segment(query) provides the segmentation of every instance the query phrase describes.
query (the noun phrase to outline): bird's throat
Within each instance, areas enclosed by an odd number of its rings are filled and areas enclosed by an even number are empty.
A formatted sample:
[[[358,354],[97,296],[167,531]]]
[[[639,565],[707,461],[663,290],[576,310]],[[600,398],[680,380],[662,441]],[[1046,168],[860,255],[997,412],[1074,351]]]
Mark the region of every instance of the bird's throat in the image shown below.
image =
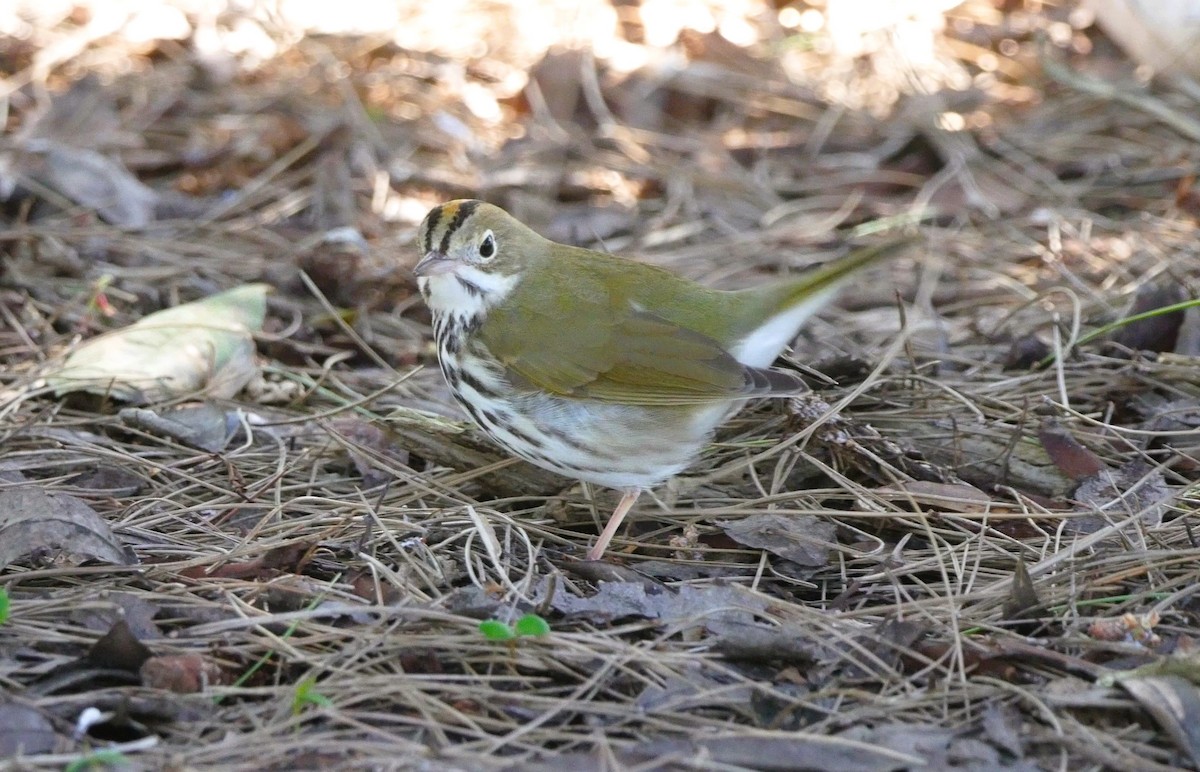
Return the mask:
[[[448,273],[418,278],[418,286],[430,310],[435,314],[452,314],[462,316],[472,316],[486,313],[488,309],[502,302],[512,292],[519,280],[519,276],[494,273],[463,265]]]

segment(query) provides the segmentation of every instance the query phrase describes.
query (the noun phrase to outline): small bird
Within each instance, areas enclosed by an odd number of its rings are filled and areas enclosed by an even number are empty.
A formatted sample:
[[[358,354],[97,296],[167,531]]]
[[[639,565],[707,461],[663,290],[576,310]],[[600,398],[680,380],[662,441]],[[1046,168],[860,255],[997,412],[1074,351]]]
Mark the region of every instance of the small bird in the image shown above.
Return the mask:
[[[431,311],[440,367],[455,399],[491,439],[514,455],[564,476],[620,490],[623,495],[587,558],[598,561],[641,492],[681,472],[695,460],[720,424],[750,398],[793,395],[807,390],[799,375],[768,368],[806,322],[853,274],[895,252],[898,241],[864,249],[791,278],[737,291],[714,290],[653,266],[601,252],[559,244],[544,238],[497,206],[475,200],[455,200],[432,208],[419,227],[417,242],[424,255],[414,268],[421,294]]]

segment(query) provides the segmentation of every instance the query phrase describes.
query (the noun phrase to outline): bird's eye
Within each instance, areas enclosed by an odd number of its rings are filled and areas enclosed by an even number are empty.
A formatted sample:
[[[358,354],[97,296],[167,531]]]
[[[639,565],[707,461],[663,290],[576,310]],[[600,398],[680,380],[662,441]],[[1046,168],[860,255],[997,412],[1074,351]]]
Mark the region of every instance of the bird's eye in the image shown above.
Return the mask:
[[[496,252],[496,245],[494,236],[491,230],[487,230],[479,246],[479,256],[485,260],[489,260],[495,256]]]

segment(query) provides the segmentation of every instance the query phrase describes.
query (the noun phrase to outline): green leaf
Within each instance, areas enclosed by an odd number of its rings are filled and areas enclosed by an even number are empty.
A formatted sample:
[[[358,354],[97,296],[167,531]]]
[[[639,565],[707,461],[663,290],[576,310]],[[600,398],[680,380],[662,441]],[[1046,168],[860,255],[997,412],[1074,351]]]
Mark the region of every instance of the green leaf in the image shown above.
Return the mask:
[[[314,705],[322,707],[331,707],[333,703],[329,698],[315,690],[317,682],[315,676],[308,676],[297,683],[292,704],[293,715],[298,715],[307,705]]]
[[[233,687],[240,687],[250,680],[256,672],[267,664],[275,655],[272,649],[267,649],[264,654],[247,669],[234,683]],[[282,640],[286,640],[293,636],[304,618],[296,618],[281,635]],[[321,591],[303,610],[311,611],[321,604],[328,595],[328,591]],[[227,695],[219,694],[213,697],[214,704],[220,705]]]
[[[8,621],[10,614],[10,599],[6,588],[0,588],[0,626]]]
[[[1159,316],[1186,310],[1200,305],[1200,299],[1190,300],[1161,307],[1124,317],[1115,321],[1104,325],[1082,336],[1075,342],[1074,347],[1078,348],[1113,331],[1130,324]],[[1055,360],[1055,354],[1049,354],[1037,363],[1038,368],[1047,366]]]
[[[66,358],[65,362],[45,379],[57,397],[78,390],[131,402],[146,403],[202,392],[207,396],[221,398],[234,396],[257,372],[252,333],[261,329],[265,315],[267,284],[249,284],[190,303],[156,312],[129,326],[88,340]]]
[[[515,627],[516,636],[533,637],[539,637],[547,635],[551,632],[550,624],[543,618],[536,614],[526,614],[517,620]]]
[[[78,758],[65,765],[64,772],[85,772],[89,770],[105,768],[125,764],[126,758],[120,751],[106,749],[98,750]]]
[[[491,619],[481,622],[478,627],[480,633],[487,639],[491,641],[506,641],[511,640],[517,636],[511,627],[507,624],[498,620]]]

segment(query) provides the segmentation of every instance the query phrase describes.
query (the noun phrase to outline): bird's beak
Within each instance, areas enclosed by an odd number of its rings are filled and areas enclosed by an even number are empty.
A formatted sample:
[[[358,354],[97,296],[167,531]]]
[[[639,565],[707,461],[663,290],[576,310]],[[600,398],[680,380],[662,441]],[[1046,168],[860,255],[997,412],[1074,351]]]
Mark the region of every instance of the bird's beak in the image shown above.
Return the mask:
[[[427,253],[416,265],[413,269],[414,274],[419,277],[427,277],[451,273],[455,267],[455,263],[444,253],[436,249]]]

